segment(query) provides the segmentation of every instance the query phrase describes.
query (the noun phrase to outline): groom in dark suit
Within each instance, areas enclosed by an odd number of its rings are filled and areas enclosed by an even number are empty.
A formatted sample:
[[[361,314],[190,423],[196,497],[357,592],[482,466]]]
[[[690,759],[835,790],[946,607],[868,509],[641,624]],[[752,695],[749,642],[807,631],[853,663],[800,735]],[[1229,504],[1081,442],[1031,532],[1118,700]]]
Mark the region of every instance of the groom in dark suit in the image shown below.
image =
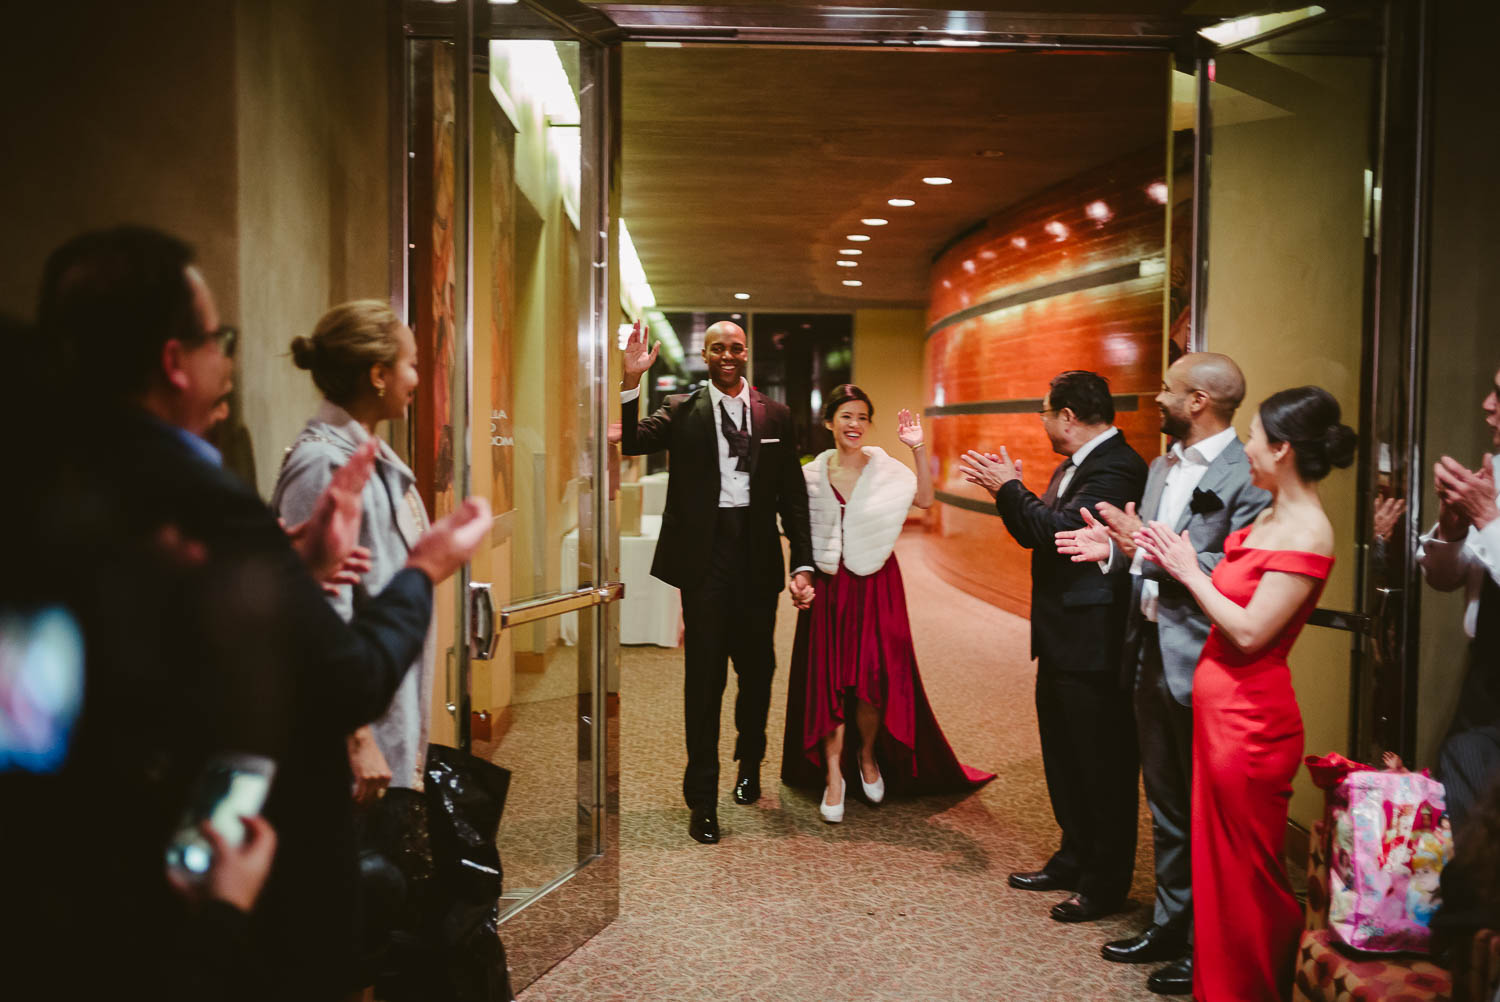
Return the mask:
[[[1013,539],[1032,551],[1031,649],[1037,661],[1036,702],[1045,776],[1055,818],[1061,830],[1061,845],[1041,871],[1011,873],[1010,885],[1025,890],[1072,890],[1077,893],[1051,908],[1056,921],[1087,921],[1118,911],[1125,901],[1133,869],[1137,820],[1137,754],[1130,694],[1120,683],[1119,663],[1131,583],[1123,571],[1102,575],[1097,565],[1076,563],[1055,549],[1055,533],[1085,525],[1080,510],[1108,503],[1121,507],[1142,497],[1148,466],[1113,425],[1114,407],[1107,382],[1095,373],[1073,369],[1055,376],[1039,412],[1053,451],[1065,457],[1053,473],[1044,495],[1038,498],[1021,483],[1021,463],[1012,461],[1003,447],[999,456],[971,451],[963,455],[961,470],[968,480],[989,490]]]
[[[1162,432],[1175,440],[1169,452],[1152,462],[1139,515],[1128,504],[1124,511],[1101,502],[1097,510],[1104,521],[1057,535],[1058,550],[1078,561],[1095,561],[1105,574],[1129,568],[1132,590],[1122,665],[1126,684],[1133,686],[1144,786],[1153,821],[1156,892],[1152,924],[1137,936],[1103,944],[1101,954],[1107,960],[1126,963],[1173,962],[1149,975],[1148,988],[1157,994],[1188,994],[1192,987],[1192,910],[1190,848],[1193,677],[1212,624],[1183,586],[1136,550],[1132,539],[1145,522],[1158,520],[1188,534],[1206,571],[1222,560],[1226,537],[1250,523],[1269,501],[1269,494],[1251,485],[1249,462],[1230,422],[1245,393],[1244,375],[1230,357],[1212,353],[1190,353],[1169,367],[1157,398]]]
[[[702,356],[709,369],[710,385],[693,393],[669,397],[657,411],[638,420],[639,381],[657,356],[658,345],[647,352],[645,338],[638,323],[625,347],[621,431],[622,452],[630,456],[668,449],[671,469],[661,530],[651,574],[681,590],[685,635],[685,732],[688,759],[682,789],[691,815],[690,836],[711,845],[719,840],[717,814],[720,714],[730,657],[739,680],[735,712],[739,769],[733,796],[737,803],[751,804],[760,798],[760,771],[775,660],[773,638],[777,603],[785,573],[776,515],[790,543],[792,597],[801,605],[812,600],[812,561],[807,497],[788,408],[751,388],[743,375],[749,356],[743,329],[724,320],[706,329]]]

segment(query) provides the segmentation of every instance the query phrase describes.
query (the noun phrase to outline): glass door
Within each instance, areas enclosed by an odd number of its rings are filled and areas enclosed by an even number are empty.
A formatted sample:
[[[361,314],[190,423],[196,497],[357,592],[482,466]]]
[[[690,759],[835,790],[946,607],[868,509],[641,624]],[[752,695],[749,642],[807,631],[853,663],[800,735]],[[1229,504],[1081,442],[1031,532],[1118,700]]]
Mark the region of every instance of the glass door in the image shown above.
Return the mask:
[[[492,531],[471,565],[438,600],[448,670],[434,699],[434,740],[450,742],[509,770],[512,778],[497,840],[504,873],[499,917],[517,991],[612,921],[618,909],[616,708],[617,548],[605,431],[611,336],[618,307],[614,268],[616,51],[544,5],[471,3],[407,3],[405,18],[408,303],[428,379],[412,424],[414,460],[432,511],[440,516],[467,494],[487,495],[496,514]]]
[[[1412,756],[1405,695],[1411,628],[1403,582],[1410,575],[1408,518],[1391,516],[1410,493],[1409,364],[1416,332],[1403,319],[1411,292],[1413,177],[1419,146],[1409,140],[1412,39],[1404,23],[1414,5],[1376,3],[1334,13],[1309,7],[1216,25],[1195,67],[1198,98],[1194,348],[1229,353],[1245,371],[1249,389],[1237,423],[1243,437],[1257,402],[1279,389],[1310,383],[1322,385],[1340,401],[1345,422],[1361,432],[1356,466],[1331,474],[1320,490],[1338,540],[1335,567],[1318,609],[1291,658],[1310,754],[1336,751],[1369,760],[1385,749]],[[1321,796],[1303,774],[1295,786],[1291,817],[1307,828],[1321,811]]]

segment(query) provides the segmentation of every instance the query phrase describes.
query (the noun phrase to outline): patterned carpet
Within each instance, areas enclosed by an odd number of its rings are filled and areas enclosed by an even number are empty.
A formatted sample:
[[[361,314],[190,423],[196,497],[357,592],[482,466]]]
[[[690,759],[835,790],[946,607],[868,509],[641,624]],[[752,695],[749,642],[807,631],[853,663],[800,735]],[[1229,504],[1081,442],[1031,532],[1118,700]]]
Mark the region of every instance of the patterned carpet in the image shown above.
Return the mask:
[[[923,563],[923,537],[911,530],[898,546],[919,660],[933,709],[962,761],[998,774],[977,793],[888,802],[876,808],[851,799],[843,825],[826,826],[817,815],[817,795],[783,787],[776,781],[794,611],[785,603],[778,624],[778,672],[769,731],[773,748],[765,765],[765,798],[751,808],[730,801],[733,679],[726,693],[722,745],[721,845],[704,847],[690,840],[681,796],[681,651],[627,647],[622,653],[621,742],[621,895],[619,919],[521,993],[522,1002],[630,1000],[986,1000],[1144,1000],[1156,998],[1143,987],[1150,968],[1108,964],[1097,955],[1101,942],[1136,932],[1148,922],[1151,890],[1149,822],[1143,806],[1133,911],[1094,923],[1068,926],[1049,919],[1048,907],[1066,895],[1017,892],[1004,883],[1010,870],[1037,868],[1052,850],[1057,834],[1042,781],[1026,623],[941,582]]]

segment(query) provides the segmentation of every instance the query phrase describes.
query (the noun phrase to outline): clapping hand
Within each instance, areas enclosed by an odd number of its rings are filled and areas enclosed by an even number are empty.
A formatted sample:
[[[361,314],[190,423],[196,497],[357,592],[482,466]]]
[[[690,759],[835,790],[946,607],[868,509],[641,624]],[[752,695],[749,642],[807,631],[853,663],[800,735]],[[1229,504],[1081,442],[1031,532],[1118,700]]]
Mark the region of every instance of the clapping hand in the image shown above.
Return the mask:
[[[1374,515],[1374,535],[1377,539],[1389,540],[1397,522],[1406,509],[1406,504],[1404,499],[1393,497],[1388,497],[1377,500]]]
[[[1011,460],[1006,449],[1003,445],[999,454],[978,452],[971,450],[964,453],[960,460],[960,472],[968,481],[984,488],[994,497],[1004,484],[1021,478],[1021,459]]]
[[[1133,537],[1144,528],[1144,522],[1137,514],[1135,502],[1127,502],[1123,511],[1106,501],[1101,501],[1096,506],[1099,517],[1105,524],[1116,547],[1129,559],[1134,559],[1136,546]]]
[[[1157,564],[1179,581],[1183,581],[1195,571],[1201,573],[1197,553],[1189,539],[1188,531],[1184,530],[1180,535],[1173,533],[1170,526],[1160,521],[1152,521],[1136,534],[1134,541],[1143,551],[1146,557]]]
[[[1486,454],[1479,472],[1472,471],[1446,455],[1434,466],[1434,485],[1441,504],[1440,519],[1442,537],[1455,541],[1469,525],[1482,529],[1500,515],[1496,498],[1496,486],[1493,478],[1492,455]]]
[[[624,389],[633,389],[639,385],[640,377],[649,370],[658,357],[660,346],[659,341],[647,351],[647,336],[641,322],[637,320],[634,324],[623,351]]]
[[[919,416],[904,408],[898,412],[898,437],[901,442],[913,450],[915,450],[924,444],[924,435]]]
[[[1083,528],[1060,531],[1055,534],[1056,549],[1061,554],[1070,555],[1073,563],[1092,562],[1101,562],[1109,559],[1111,551],[1111,533],[1108,527],[1097,520],[1087,508],[1081,508],[1080,513],[1085,523]]]
[[[418,540],[409,553],[407,565],[423,571],[434,584],[439,584],[471,558],[491,526],[491,507],[483,496],[474,496],[467,499],[454,511],[436,523]]]
[[[379,443],[372,439],[359,447],[348,462],[335,471],[328,485],[315,503],[310,518],[297,526],[286,529],[287,535],[318,582],[328,581],[340,573],[351,554],[357,546],[362,518],[361,494],[374,466]]]

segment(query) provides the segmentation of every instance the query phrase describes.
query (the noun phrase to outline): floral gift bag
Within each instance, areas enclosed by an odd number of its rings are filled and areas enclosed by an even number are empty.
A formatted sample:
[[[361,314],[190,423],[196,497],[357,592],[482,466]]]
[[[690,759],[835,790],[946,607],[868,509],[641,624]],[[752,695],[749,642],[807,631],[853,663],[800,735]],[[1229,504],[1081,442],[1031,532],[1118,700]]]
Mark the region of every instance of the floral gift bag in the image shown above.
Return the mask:
[[[1329,881],[1329,925],[1336,936],[1351,948],[1373,952],[1428,952],[1430,921],[1439,904],[1439,874],[1452,854],[1452,837],[1445,809],[1443,785],[1426,774],[1397,769],[1377,771],[1332,754],[1319,758],[1309,756],[1307,764],[1315,782],[1325,790],[1330,838]]]

